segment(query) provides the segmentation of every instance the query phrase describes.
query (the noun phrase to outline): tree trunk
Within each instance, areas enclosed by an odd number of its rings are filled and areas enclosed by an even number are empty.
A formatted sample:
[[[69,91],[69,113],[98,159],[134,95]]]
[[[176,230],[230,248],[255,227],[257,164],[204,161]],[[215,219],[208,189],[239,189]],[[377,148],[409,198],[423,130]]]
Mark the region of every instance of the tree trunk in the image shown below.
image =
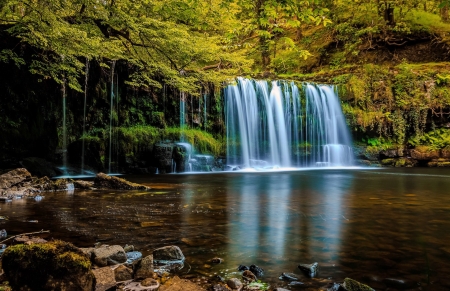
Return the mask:
[[[270,62],[269,39],[265,36],[260,36],[259,39],[262,66],[265,71],[266,69],[270,63]],[[257,0],[255,6],[256,18],[258,22],[258,29],[261,30],[265,30],[265,29],[261,24],[260,19],[265,16],[264,15],[264,8],[265,0]]]
[[[441,8],[440,11],[441,20],[444,22],[449,22],[449,7],[447,6],[445,6]]]

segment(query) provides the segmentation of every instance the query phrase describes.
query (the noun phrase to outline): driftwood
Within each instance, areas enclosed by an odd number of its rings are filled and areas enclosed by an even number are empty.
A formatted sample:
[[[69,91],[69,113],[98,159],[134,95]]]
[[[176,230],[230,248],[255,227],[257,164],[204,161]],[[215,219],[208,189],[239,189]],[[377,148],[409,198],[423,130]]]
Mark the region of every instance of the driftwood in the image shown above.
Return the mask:
[[[42,230],[38,232],[25,233],[12,236],[2,241],[0,241],[0,245],[1,244],[13,238],[19,237],[21,236],[25,236],[39,234],[46,233],[50,233],[50,231],[49,230],[43,231],[45,230]]]

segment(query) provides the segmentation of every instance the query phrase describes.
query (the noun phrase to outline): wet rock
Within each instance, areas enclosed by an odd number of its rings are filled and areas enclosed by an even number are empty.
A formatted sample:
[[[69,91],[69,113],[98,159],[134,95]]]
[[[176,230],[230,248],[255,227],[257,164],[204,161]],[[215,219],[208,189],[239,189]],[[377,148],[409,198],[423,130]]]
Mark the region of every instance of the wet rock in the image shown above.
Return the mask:
[[[123,248],[126,253],[131,252],[135,251],[134,250],[134,246],[132,245],[125,245]]]
[[[254,275],[258,277],[262,277],[264,274],[264,270],[261,268],[255,265],[251,265],[249,268],[249,269]]]
[[[153,265],[153,257],[154,256],[150,255],[136,262],[134,266],[135,273],[134,274],[134,278],[137,279],[141,278],[140,279],[153,277],[154,272]]]
[[[48,242],[46,240],[36,236],[20,236],[13,239],[13,241],[14,244],[26,244],[30,245],[31,244],[44,243]]]
[[[304,283],[299,281],[291,281],[289,284],[289,286],[297,286],[304,285]]]
[[[31,179],[31,174],[24,168],[19,168],[17,169],[16,169],[0,175],[0,189],[7,189],[12,187],[13,186],[23,182]]]
[[[280,280],[293,281],[299,281],[299,279],[297,275],[292,273],[282,273],[280,277],[279,278]]]
[[[151,287],[155,289],[157,289],[159,286],[159,282],[152,278],[147,278],[145,279],[141,282],[141,284],[142,286],[147,287]]]
[[[112,176],[102,173],[98,173],[95,179],[94,180],[94,187],[98,188],[124,190],[146,190],[150,189],[149,187],[130,182],[118,177]]]
[[[312,278],[316,276],[319,270],[319,266],[317,262],[316,262],[312,264],[301,264],[297,267],[308,276]]]
[[[153,253],[153,259],[156,263],[161,264],[168,264],[176,262],[182,262],[186,259],[185,258],[180,248],[176,246],[168,246],[160,248],[154,250]]]
[[[3,239],[7,237],[7,231],[5,229],[1,229],[0,232],[0,239]]]
[[[115,245],[111,246],[101,246],[97,248],[94,249],[93,254],[93,260],[96,265],[102,267],[109,265],[113,265],[117,264],[124,263],[127,261],[127,257],[122,247],[118,245]]]
[[[423,146],[419,146],[414,149],[410,150],[410,154],[413,159],[421,161],[426,160],[438,159],[439,157],[439,151],[437,150],[433,150],[427,147]]]
[[[211,261],[211,263],[215,264],[219,264],[223,262],[223,259],[221,258],[215,257],[217,258],[213,258]]]
[[[243,279],[249,282],[252,282],[257,280],[257,278],[251,271],[247,270],[245,270],[242,275]]]
[[[226,282],[228,286],[229,287],[234,290],[240,290],[243,286],[242,282],[239,279],[235,278],[231,278],[232,279],[228,279]]]
[[[188,171],[187,167],[189,160],[189,159],[191,152],[192,147],[190,144],[186,143],[178,143],[174,146],[173,151],[173,158],[176,164],[176,172],[179,173]]]
[[[154,145],[153,150],[154,160],[155,158],[156,164],[158,169],[161,174],[170,173],[174,170],[172,168],[172,164],[173,152],[174,144],[170,143],[159,143]]]
[[[355,280],[349,278],[345,278],[344,281],[345,282],[341,285],[348,291],[376,291],[370,287]]]
[[[129,264],[130,264],[135,261],[141,258],[142,258],[142,253],[141,253],[137,251],[131,251],[133,252],[128,252],[126,253],[127,259],[126,263]]]
[[[213,286],[213,291],[228,291],[230,290],[226,287],[222,285],[218,284],[217,284]]]
[[[78,180],[74,180],[73,182],[75,190],[76,189],[88,190],[93,189],[94,185],[94,182],[90,181]]]
[[[157,290],[160,291],[205,291],[205,289],[194,283],[188,280],[184,279],[180,279],[179,277],[175,276],[175,277],[169,280]]]
[[[238,271],[242,271],[249,270],[249,267],[244,265],[239,265],[238,270]]]
[[[52,290],[69,291],[92,291],[94,286],[94,276],[91,270],[91,262],[83,252],[71,244],[61,241],[53,241],[49,243],[25,245],[21,244],[8,247],[4,253],[2,259],[2,265],[5,275],[13,290],[33,290],[48,291]]]
[[[288,289],[282,288],[276,288],[272,291],[290,291]]]
[[[93,275],[94,273],[95,281],[95,291],[105,291],[115,286],[116,285],[115,276],[115,272],[110,268],[112,267],[105,267],[101,268],[92,270]]]
[[[327,291],[346,291],[346,290],[342,285],[337,283],[333,283],[328,289],[327,287]]]
[[[40,177],[45,177],[43,176],[52,177],[57,176],[57,173],[55,169],[56,168],[53,164],[49,162],[44,159],[36,157],[31,157],[27,158],[24,158],[21,163],[32,175]]]
[[[125,281],[133,279],[133,270],[123,265],[119,265],[114,271],[115,280],[118,282]]]
[[[159,286],[159,283],[156,281],[152,279],[148,280],[145,280],[141,282],[137,282],[133,281],[132,282],[128,282],[120,289],[118,290],[127,291],[148,291],[157,290]],[[153,284],[152,285],[144,286],[143,283],[149,284]],[[149,281],[152,280],[154,281]]]

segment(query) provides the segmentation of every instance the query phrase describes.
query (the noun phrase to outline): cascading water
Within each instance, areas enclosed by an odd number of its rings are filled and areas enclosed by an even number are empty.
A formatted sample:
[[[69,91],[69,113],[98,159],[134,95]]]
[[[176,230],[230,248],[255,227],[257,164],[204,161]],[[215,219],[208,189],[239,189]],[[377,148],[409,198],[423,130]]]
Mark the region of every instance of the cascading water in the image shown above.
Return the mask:
[[[351,166],[353,162],[353,155],[350,135],[340,105],[339,100],[332,86],[305,84],[302,92],[295,84],[282,81],[274,81],[270,84],[266,81],[257,81],[239,78],[237,84],[228,86],[225,91],[227,138],[227,164],[232,166],[264,168],[283,167],[329,166],[334,167]]]
[[[81,174],[84,174],[85,153],[85,146],[86,126],[86,117],[87,97],[88,84],[89,72],[89,60],[90,59],[86,58],[85,72],[85,76],[84,101],[83,120],[83,133],[82,148],[81,167]]]

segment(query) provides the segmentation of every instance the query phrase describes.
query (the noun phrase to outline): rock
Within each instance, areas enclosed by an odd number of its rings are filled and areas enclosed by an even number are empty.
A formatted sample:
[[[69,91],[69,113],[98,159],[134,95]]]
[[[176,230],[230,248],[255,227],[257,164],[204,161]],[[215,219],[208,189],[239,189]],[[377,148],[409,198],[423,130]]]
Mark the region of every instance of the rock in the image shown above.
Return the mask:
[[[276,288],[272,291],[290,291],[288,289],[282,288]]]
[[[5,251],[2,257],[2,265],[5,275],[13,290],[31,290],[48,291],[52,290],[69,291],[92,291],[94,286],[94,276],[91,270],[91,263],[88,257],[80,250],[71,244],[66,242],[56,240],[48,243],[27,245],[21,244],[8,247]]]
[[[412,158],[419,161],[427,160],[438,159],[439,157],[439,151],[437,150],[433,150],[427,147],[423,146],[419,146],[414,149],[410,150],[410,152],[411,158]]]
[[[7,231],[5,229],[1,229],[0,232],[0,239],[3,239],[7,237]]]
[[[243,279],[249,282],[252,282],[257,280],[257,278],[251,271],[247,270],[245,270],[242,275]]]
[[[428,162],[427,166],[430,167],[450,167],[450,159],[445,159],[439,158],[441,159],[434,159],[429,162]]]
[[[165,247],[159,248],[154,250],[153,253],[153,259],[156,263],[161,264],[167,264],[179,262],[184,262],[185,258],[180,248],[176,246],[167,246]]]
[[[341,285],[337,283],[334,283],[330,286],[332,287],[327,288],[327,291],[346,291],[344,287]]]
[[[47,161],[44,159],[36,157],[30,157],[22,160],[21,164],[25,168],[33,175],[35,176],[42,177],[46,176],[49,177],[53,177],[57,176],[57,172],[55,170],[55,166],[51,163]]]
[[[142,258],[142,253],[137,251],[131,251],[133,252],[128,252],[126,253],[127,259],[126,263],[129,264],[130,264],[135,261],[141,258]]]
[[[79,180],[75,180],[73,181],[74,187],[75,189],[79,189],[88,190],[92,189],[94,186],[94,182],[90,181]]]
[[[95,291],[105,291],[115,286],[116,284],[115,276],[115,272],[110,268],[112,267],[103,267],[101,268],[92,270],[93,275],[94,273],[95,281]]]
[[[218,284],[217,284],[213,286],[213,291],[228,291],[230,290],[226,287],[222,285]]]
[[[177,173],[186,172],[189,159],[191,152],[192,147],[190,144],[186,143],[177,143],[173,149],[173,158],[176,164],[176,171]]]
[[[149,187],[130,182],[118,177],[112,176],[102,173],[98,173],[95,179],[94,180],[94,187],[99,188],[113,189],[122,190],[146,190],[150,189]]]
[[[249,270],[248,266],[243,265],[239,265],[238,270],[238,271],[242,271]]]
[[[133,279],[133,270],[123,265],[119,265],[115,270],[114,268],[114,273],[115,279],[117,282],[126,281]]]
[[[93,257],[95,248],[91,247],[89,248],[79,248],[83,253],[87,255],[87,257],[91,258]]]
[[[123,248],[126,253],[133,252],[134,250],[134,246],[132,245],[125,245],[124,248]]]
[[[154,256],[150,255],[136,262],[134,266],[134,270],[135,270],[134,274],[134,278],[137,279],[142,279],[152,277],[154,272],[153,265],[153,257]]]
[[[341,285],[348,291],[376,291],[370,287],[366,285],[349,278],[345,278],[344,281],[345,282]]]
[[[31,180],[31,174],[24,168],[19,168],[17,169],[16,169],[0,175],[0,189],[7,189],[12,187],[13,186],[28,180]]]
[[[39,237],[33,236],[21,236],[13,238],[14,244],[27,244],[40,243],[44,243],[48,242],[46,240]]]
[[[152,278],[147,278],[145,279],[141,282],[142,287],[143,286],[146,287],[153,287],[155,289],[159,287],[159,282]]]
[[[153,150],[154,159],[155,159],[159,173],[163,174],[168,173],[172,173],[173,170],[172,167],[173,150],[174,144],[170,143],[159,143],[154,145]]]
[[[297,267],[302,271],[308,276],[312,278],[316,276],[318,272],[319,268],[319,266],[317,262],[316,262],[312,264],[301,264]]]
[[[118,245],[115,245],[111,246],[101,246],[97,248],[94,249],[93,254],[93,261],[97,266],[102,267],[109,265],[113,265],[121,263],[126,263],[127,259],[126,255],[122,247]]]
[[[184,279],[180,279],[179,277],[175,276],[175,277],[169,280],[157,290],[160,291],[206,291],[205,289],[194,283],[188,280]]]
[[[211,261],[211,263],[215,264],[219,264],[223,262],[223,259],[221,258],[215,257],[217,258],[213,258]]]
[[[299,279],[297,275],[292,273],[282,273],[280,277],[279,278],[280,280],[295,281],[299,281]]]
[[[264,274],[264,270],[261,268],[255,265],[251,265],[249,268],[250,271],[257,277],[262,277]]]
[[[228,286],[229,287],[234,290],[240,290],[243,286],[242,282],[239,279],[235,278],[231,278],[232,279],[228,279],[226,282]]]

